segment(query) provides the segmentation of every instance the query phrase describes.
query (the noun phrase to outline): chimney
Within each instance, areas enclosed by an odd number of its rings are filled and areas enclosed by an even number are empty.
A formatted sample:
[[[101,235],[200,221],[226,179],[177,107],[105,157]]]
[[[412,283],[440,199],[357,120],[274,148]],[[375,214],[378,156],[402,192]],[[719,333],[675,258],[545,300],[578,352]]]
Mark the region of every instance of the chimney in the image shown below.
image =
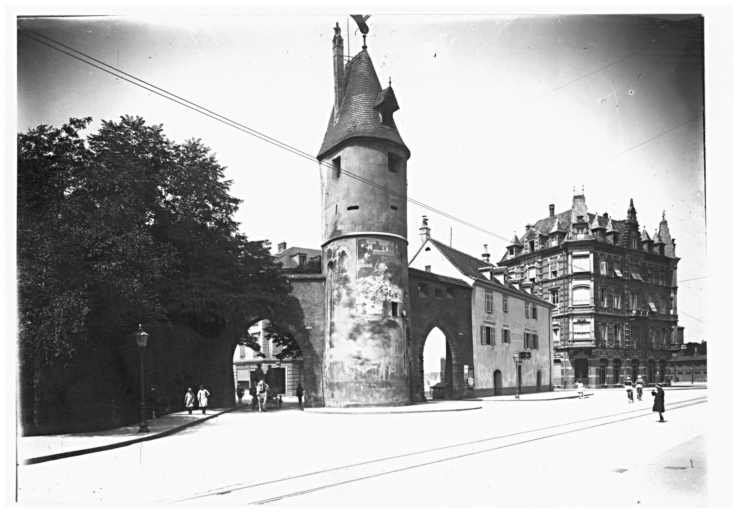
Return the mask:
[[[287,246],[286,247],[286,242],[282,242],[278,244],[278,253],[280,253],[286,250]]]
[[[555,206],[554,204],[550,204],[549,207],[549,215],[550,217],[555,215]]]
[[[483,261],[489,263],[490,254],[488,252],[488,245],[486,244],[484,244],[484,251],[481,256],[482,256]]]
[[[431,231],[428,222],[427,216],[423,215],[422,218],[422,224],[420,230],[421,245],[427,240],[431,238]]]
[[[603,212],[603,217],[604,219],[608,219],[609,217],[607,212],[605,212],[604,214]]]
[[[344,72],[345,68],[344,63],[343,38],[341,36],[341,30],[338,21],[334,29],[335,33],[333,41],[334,88],[335,93],[334,114],[334,122],[338,120],[339,113],[344,94]]]

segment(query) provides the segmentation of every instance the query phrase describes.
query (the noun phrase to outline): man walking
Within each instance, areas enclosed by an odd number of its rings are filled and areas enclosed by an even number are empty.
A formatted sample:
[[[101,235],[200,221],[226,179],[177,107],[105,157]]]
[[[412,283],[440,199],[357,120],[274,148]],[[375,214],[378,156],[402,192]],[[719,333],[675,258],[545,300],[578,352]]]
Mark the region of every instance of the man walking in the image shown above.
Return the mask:
[[[659,413],[660,418],[659,422],[665,422],[663,415],[665,411],[664,400],[665,396],[662,384],[658,383],[655,389],[651,393],[654,397],[654,404],[652,410]]]
[[[208,405],[208,398],[210,394],[204,387],[201,383],[197,396],[199,405],[202,410],[202,415],[206,414],[206,409]]]
[[[265,412],[267,403],[268,393],[269,386],[264,380],[263,376],[257,385],[257,390],[259,402],[259,412]]]
[[[236,392],[237,390],[237,395],[239,404],[242,403],[242,399],[244,395],[244,388],[239,384],[237,387]]]
[[[304,390],[301,385],[302,384],[298,382],[296,390],[296,394],[297,396],[300,409],[303,410],[303,398]]]

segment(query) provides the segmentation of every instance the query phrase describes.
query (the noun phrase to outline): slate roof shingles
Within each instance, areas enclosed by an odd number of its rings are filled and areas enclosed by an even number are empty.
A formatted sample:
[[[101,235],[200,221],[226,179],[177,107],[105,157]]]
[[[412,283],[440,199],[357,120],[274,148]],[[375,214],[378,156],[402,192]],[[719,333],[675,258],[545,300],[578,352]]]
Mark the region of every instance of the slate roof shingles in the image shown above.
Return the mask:
[[[409,151],[396,128],[382,124],[378,111],[374,107],[378,97],[383,91],[372,62],[367,51],[363,50],[348,63],[345,69],[345,91],[339,114],[338,121],[334,123],[334,113],[332,109],[325,136],[318,155],[319,159],[342,142],[354,137],[365,137],[382,139],[395,144]]]

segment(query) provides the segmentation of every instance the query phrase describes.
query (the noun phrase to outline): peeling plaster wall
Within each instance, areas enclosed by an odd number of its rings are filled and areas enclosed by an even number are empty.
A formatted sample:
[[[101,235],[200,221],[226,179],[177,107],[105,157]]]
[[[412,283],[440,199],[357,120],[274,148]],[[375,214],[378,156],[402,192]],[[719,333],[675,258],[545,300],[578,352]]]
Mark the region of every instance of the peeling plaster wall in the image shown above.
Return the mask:
[[[325,405],[331,407],[371,405],[401,405],[409,402],[407,359],[407,323],[405,315],[409,309],[406,298],[408,285],[407,270],[407,244],[391,237],[362,236],[336,240],[325,245],[323,259],[326,277],[326,324],[327,328],[324,361],[324,383]]]

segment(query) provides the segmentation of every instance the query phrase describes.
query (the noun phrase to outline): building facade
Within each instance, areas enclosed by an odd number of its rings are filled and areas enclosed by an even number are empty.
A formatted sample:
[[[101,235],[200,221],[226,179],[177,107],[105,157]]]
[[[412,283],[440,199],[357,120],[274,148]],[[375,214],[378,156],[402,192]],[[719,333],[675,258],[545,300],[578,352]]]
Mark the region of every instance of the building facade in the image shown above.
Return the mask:
[[[269,384],[271,393],[286,396],[296,396],[296,388],[298,383],[303,382],[303,358],[292,358],[281,360],[276,357],[281,349],[264,335],[264,329],[269,320],[261,320],[250,327],[248,332],[261,346],[264,357],[260,357],[250,348],[244,345],[237,345],[233,355],[233,369],[235,385],[243,387],[246,392],[246,397],[251,386],[256,384],[256,372],[259,367],[265,372],[265,380]]]
[[[536,392],[549,391],[553,388],[553,347],[551,335],[552,305],[540,297],[531,293],[531,286],[509,278],[506,267],[497,267],[491,263],[486,248],[481,260],[431,238],[427,219],[423,218],[421,229],[421,247],[409,264],[418,283],[420,298],[445,299],[449,293],[446,288],[431,287],[428,283],[434,275],[442,275],[467,284],[471,289],[468,299],[471,316],[466,339],[471,348],[471,360],[466,365],[463,383],[468,390],[466,395],[476,397],[511,394]],[[413,322],[424,313],[415,312]],[[419,271],[425,272],[428,276],[424,281]],[[416,344],[422,344],[424,339],[415,339]],[[528,356],[515,359],[515,354]]]
[[[551,327],[555,354],[554,382],[557,386],[572,387],[577,378],[590,387],[605,387],[617,385],[641,375],[649,382],[662,382],[669,372],[668,366],[683,342],[683,328],[678,325],[677,304],[677,268],[679,260],[675,253],[676,242],[671,236],[665,214],[652,237],[639,226],[636,210],[631,199],[625,220],[617,220],[606,214],[589,214],[583,193],[574,195],[571,209],[556,215],[553,204],[549,206],[549,215],[526,227],[522,237],[514,236],[499,264],[508,268],[512,281],[531,288],[532,293],[554,304]]]

